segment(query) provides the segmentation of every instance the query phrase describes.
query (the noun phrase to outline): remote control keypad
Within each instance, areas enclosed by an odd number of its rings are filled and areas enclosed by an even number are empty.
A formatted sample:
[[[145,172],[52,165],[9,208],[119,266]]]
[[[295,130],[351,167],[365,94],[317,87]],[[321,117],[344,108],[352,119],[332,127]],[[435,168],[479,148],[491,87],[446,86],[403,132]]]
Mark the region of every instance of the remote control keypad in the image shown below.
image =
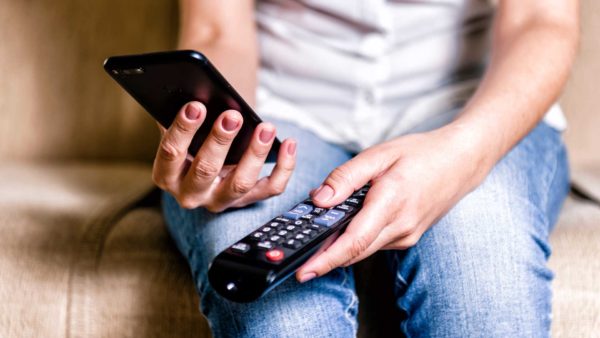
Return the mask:
[[[258,251],[258,255],[265,261],[275,264],[279,264],[287,257],[304,246],[323,232],[342,223],[342,221],[358,212],[369,189],[368,185],[356,192],[342,203],[332,208],[327,209],[314,206],[310,198],[300,203],[290,210],[271,220],[237,243],[230,247],[231,252],[243,255],[249,255],[253,251]]]

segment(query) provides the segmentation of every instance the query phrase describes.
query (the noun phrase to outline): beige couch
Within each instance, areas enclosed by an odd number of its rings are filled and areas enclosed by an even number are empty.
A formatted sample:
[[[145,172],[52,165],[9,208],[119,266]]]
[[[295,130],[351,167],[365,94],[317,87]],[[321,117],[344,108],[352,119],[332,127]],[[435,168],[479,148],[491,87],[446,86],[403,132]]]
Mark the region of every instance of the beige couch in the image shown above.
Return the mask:
[[[198,312],[198,301],[186,267],[166,233],[156,199],[150,177],[150,163],[158,137],[154,124],[138,106],[102,72],[102,58],[112,54],[148,51],[173,48],[176,34],[177,9],[173,0],[131,1],[106,0],[100,1],[60,0],[21,1],[1,0],[0,5],[0,197],[0,337],[154,337],[209,336],[207,324]],[[581,337],[600,334],[600,207],[582,199],[569,198],[552,239],[554,252],[550,263],[556,273],[554,285],[554,334],[558,337]],[[570,120],[570,128],[566,135],[572,160],[573,178],[579,189],[600,200],[600,118],[597,79],[600,75],[600,3],[595,0],[585,0],[583,8],[584,35],[579,60],[562,101]],[[386,336],[389,325],[372,325],[382,308],[373,308],[373,297],[363,297],[361,308],[361,337]],[[376,282],[362,278],[362,287]],[[366,265],[358,269],[374,269]]]

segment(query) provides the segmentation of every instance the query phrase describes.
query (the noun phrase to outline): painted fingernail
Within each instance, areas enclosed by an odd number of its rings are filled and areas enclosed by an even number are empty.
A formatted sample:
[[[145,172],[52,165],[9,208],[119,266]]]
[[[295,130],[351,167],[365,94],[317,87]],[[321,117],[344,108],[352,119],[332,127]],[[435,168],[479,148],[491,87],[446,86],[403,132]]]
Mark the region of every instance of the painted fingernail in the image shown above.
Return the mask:
[[[186,108],[185,113],[186,117],[190,120],[197,120],[200,116],[200,109],[198,105],[193,103],[190,103]]]
[[[289,145],[287,150],[288,154],[288,155],[292,156],[295,155],[296,149],[296,142],[294,141],[292,141]]]
[[[231,116],[226,116],[222,121],[222,127],[223,127],[225,131],[232,131],[236,129],[239,125],[240,120],[229,117]]]
[[[259,137],[260,141],[265,144],[270,142],[274,135],[274,130],[270,129],[264,129],[260,132]]]
[[[314,197],[315,200],[318,200],[322,202],[325,202],[332,198],[334,194],[334,190],[328,185],[323,185],[316,191],[316,195]]]
[[[306,282],[316,277],[317,276],[316,273],[312,272],[308,272],[310,273],[306,273],[301,276],[299,281],[302,283]]]

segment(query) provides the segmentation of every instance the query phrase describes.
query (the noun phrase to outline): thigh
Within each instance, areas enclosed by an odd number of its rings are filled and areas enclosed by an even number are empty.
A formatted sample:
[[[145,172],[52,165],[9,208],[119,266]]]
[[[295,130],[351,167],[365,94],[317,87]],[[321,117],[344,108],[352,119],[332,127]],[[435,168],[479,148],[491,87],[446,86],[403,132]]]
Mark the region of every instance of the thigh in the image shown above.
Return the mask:
[[[214,214],[200,208],[193,210],[181,209],[170,195],[164,193],[163,208],[169,230],[178,247],[188,262],[201,297],[202,310],[209,321],[215,337],[255,337],[272,336],[305,337],[311,335],[317,337],[351,335],[356,330],[355,309],[357,305],[352,276],[350,269],[338,269],[333,273],[302,285],[290,278],[264,297],[253,303],[239,304],[227,301],[214,292],[207,281],[207,270],[209,263],[217,254],[273,217],[292,207],[306,196],[311,189],[317,187],[330,171],[351,157],[345,150],[321,140],[313,134],[285,122],[276,122],[279,138],[293,137],[298,141],[297,152],[297,166],[285,192],[281,195],[247,207]],[[273,166],[268,164],[262,174],[267,175]]]
[[[409,315],[402,328],[408,336],[427,336],[446,337],[467,336],[504,337],[509,336],[540,337],[549,336],[551,312],[551,296],[550,283],[553,275],[546,265],[550,251],[548,237],[568,190],[568,169],[565,150],[558,132],[543,123],[537,127],[496,165],[483,184],[460,201],[451,211],[429,230],[412,249],[388,253],[396,275],[397,303]]]

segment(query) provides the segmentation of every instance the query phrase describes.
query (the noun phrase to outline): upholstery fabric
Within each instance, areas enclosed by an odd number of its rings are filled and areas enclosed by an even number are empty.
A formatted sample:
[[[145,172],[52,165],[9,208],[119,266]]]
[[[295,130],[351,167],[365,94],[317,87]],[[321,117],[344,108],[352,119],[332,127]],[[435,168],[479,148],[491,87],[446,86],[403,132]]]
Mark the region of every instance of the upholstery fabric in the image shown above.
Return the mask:
[[[140,199],[152,189],[149,164],[155,150],[158,134],[153,121],[102,70],[102,62],[108,55],[133,53],[173,48],[176,40],[177,2],[169,0],[93,1],[62,0],[16,1],[5,0],[0,2],[0,196],[0,337],[209,337],[207,324],[197,310],[197,298],[187,268],[172,245],[155,205],[140,204]],[[553,333],[557,337],[584,337],[600,332],[600,260],[598,248],[600,241],[600,205],[573,198],[567,202],[552,238],[553,254],[550,263],[555,272]],[[561,101],[569,122],[566,138],[572,161],[573,181],[580,190],[596,198],[600,198],[600,116],[596,83],[600,70],[600,1],[582,0],[582,40],[579,57],[570,82]],[[396,324],[392,307],[381,305],[371,292],[378,290],[377,262],[375,258],[357,268],[362,297],[360,312],[360,338],[385,337]]]

